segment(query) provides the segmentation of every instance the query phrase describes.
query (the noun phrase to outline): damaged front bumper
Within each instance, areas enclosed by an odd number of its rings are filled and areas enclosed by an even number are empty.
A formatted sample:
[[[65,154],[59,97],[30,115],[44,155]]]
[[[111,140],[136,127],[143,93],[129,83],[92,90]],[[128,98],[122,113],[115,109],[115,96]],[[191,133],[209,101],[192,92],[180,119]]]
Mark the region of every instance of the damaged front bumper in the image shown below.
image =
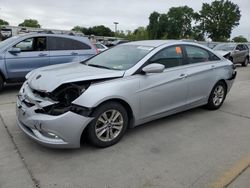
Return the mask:
[[[236,72],[235,67],[232,74],[232,76],[230,78],[226,80],[227,86],[227,93],[231,90],[232,86],[237,75],[237,70]]]
[[[50,101],[40,98],[34,94],[30,88],[29,88],[27,83],[24,83],[21,89],[17,98],[16,112],[17,114],[17,123],[21,130],[32,139],[41,144],[49,147],[58,148],[76,148],[80,147],[81,136],[85,128],[93,118],[77,114],[73,112],[69,111],[60,115],[55,116],[36,112],[37,110],[52,104],[54,103]]]

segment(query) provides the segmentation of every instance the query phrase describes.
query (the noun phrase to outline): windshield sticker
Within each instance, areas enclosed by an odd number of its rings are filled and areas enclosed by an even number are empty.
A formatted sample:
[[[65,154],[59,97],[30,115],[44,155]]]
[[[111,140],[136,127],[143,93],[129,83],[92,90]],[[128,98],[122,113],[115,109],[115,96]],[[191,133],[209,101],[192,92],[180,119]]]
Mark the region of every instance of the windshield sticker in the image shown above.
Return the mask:
[[[150,51],[154,48],[152,47],[142,46],[140,46],[138,47],[136,48],[138,49]]]

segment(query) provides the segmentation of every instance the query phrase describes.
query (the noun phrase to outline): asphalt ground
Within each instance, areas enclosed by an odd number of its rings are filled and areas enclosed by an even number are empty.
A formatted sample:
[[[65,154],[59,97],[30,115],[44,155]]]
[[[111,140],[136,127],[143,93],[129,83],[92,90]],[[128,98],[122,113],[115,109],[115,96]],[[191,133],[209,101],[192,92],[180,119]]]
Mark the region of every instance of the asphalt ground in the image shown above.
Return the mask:
[[[250,187],[249,177],[250,172],[250,120],[250,67],[238,67],[238,75],[233,87],[221,109],[216,111],[209,111],[201,107],[148,123],[127,131],[123,139],[117,144],[111,147],[103,149],[98,149],[85,144],[80,149],[72,150],[66,150],[50,149],[39,145],[27,137],[16,125],[15,100],[20,85],[8,86],[0,94],[0,188],[27,188],[31,187],[46,188],[117,188],[146,188],[150,187],[183,188],[199,188],[238,187],[246,188]]]

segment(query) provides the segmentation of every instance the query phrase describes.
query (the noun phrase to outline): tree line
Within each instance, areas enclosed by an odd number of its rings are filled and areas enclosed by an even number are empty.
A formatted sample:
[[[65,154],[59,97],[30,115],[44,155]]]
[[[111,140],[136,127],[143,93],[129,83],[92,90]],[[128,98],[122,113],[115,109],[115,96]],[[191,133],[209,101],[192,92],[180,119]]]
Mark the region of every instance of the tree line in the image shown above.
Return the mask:
[[[239,23],[241,16],[241,12],[238,5],[228,0],[216,0],[211,3],[203,3],[201,10],[196,12],[191,8],[187,6],[172,7],[165,13],[159,13],[155,11],[149,15],[149,24],[145,27],[139,27],[133,31],[128,30],[124,31],[120,30],[115,33],[109,28],[103,25],[88,27],[76,26],[71,30],[84,33],[86,35],[107,36],[124,38],[130,40],[162,39],[190,39],[202,41],[206,38],[210,38],[214,41],[219,41],[221,42],[230,40],[232,30],[239,25]],[[41,28],[41,26],[36,19],[27,19],[18,25],[21,26]],[[242,36],[239,36],[232,39],[236,42],[247,42],[247,39]],[[0,25],[8,25],[8,22],[0,19]]]

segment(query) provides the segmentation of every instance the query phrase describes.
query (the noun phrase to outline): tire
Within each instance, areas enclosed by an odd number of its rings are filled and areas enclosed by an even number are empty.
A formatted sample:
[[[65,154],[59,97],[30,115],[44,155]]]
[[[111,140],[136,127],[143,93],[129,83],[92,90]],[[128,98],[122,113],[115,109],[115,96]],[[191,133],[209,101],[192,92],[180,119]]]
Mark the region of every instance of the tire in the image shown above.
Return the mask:
[[[249,58],[248,60],[247,56],[245,60],[242,64],[243,67],[247,67],[249,62]]]
[[[0,91],[2,91],[4,86],[4,81],[1,75],[0,76]]]
[[[222,105],[226,97],[227,91],[225,83],[221,81],[219,81],[213,88],[210,94],[207,105],[206,104],[207,109],[211,110],[215,110],[219,109]]]
[[[120,140],[123,136],[124,135],[128,125],[128,115],[126,110],[120,103],[114,102],[107,102],[98,107],[93,113],[94,120],[88,125],[87,130],[87,137],[89,142],[93,145],[97,147],[101,147],[102,148],[111,146],[115,144],[120,141]]]

